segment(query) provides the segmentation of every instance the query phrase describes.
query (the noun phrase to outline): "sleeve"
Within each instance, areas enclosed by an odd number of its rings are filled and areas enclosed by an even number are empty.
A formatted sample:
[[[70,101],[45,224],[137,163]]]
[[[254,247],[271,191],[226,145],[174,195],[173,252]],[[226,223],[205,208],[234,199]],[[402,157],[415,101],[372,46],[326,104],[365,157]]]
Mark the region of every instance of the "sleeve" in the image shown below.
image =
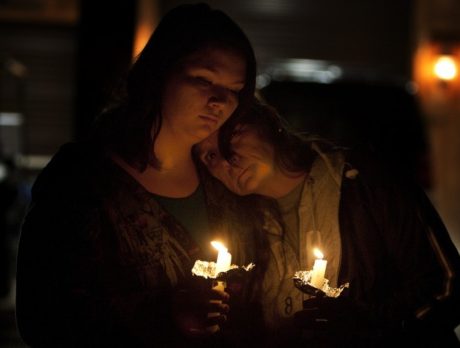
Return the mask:
[[[412,180],[379,166],[379,172],[370,172],[376,179],[372,179],[373,200],[372,204],[386,245],[387,260],[382,273],[386,274],[386,285],[393,290],[391,294],[377,303],[377,311],[384,318],[391,320],[402,320],[402,325],[436,328],[436,330],[453,330],[460,322],[459,296],[460,292],[459,274],[460,257],[441,219],[423,190]]]
[[[152,271],[157,273],[158,285],[147,289],[134,285],[130,280],[128,272],[121,271],[110,258],[110,247],[101,248],[98,238],[104,225],[104,217],[98,204],[94,197],[85,196],[88,191],[80,183],[77,188],[67,191],[56,189],[49,191],[44,190],[33,201],[23,223],[18,251],[17,278],[17,324],[21,336],[26,343],[34,347],[72,347],[105,346],[116,347],[161,345],[167,340],[173,347],[181,338],[177,333],[171,317],[171,289],[165,285],[166,281],[160,265]],[[67,185],[69,187],[76,181],[69,181]],[[77,176],[72,180],[83,180]]]
[[[458,251],[451,239],[449,233],[446,228],[440,217],[423,190],[417,189],[415,196],[418,203],[416,215],[424,228],[424,232],[423,237],[426,237],[428,246],[435,259],[436,265],[437,282],[430,293],[430,297],[415,310],[416,318],[432,325],[441,325],[453,329],[460,324],[460,259]]]

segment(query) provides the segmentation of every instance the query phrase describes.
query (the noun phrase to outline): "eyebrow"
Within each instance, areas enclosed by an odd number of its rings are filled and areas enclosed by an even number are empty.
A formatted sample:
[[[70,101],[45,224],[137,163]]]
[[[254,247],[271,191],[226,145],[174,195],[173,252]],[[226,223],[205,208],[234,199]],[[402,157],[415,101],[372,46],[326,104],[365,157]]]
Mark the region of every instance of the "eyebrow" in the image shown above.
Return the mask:
[[[192,65],[191,67],[192,69],[201,70],[207,70],[212,72],[213,73],[217,74],[218,72],[218,70],[213,66],[208,64],[204,65],[203,65],[199,63],[195,65]],[[236,85],[245,85],[245,80],[242,80],[238,81],[232,82],[229,84]]]

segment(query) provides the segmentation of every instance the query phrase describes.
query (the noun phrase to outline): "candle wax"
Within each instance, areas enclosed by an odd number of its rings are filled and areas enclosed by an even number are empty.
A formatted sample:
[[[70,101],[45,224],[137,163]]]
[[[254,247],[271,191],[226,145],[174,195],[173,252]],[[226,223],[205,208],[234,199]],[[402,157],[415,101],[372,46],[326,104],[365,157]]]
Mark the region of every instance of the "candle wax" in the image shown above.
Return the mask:
[[[225,272],[229,270],[231,265],[231,254],[225,249],[220,249],[218,253],[218,255],[216,265],[216,274],[218,274],[221,272]]]
[[[324,281],[324,277],[326,269],[327,261],[322,259],[316,259],[313,267],[312,274],[310,282],[313,286],[319,289],[321,289],[323,285]]]

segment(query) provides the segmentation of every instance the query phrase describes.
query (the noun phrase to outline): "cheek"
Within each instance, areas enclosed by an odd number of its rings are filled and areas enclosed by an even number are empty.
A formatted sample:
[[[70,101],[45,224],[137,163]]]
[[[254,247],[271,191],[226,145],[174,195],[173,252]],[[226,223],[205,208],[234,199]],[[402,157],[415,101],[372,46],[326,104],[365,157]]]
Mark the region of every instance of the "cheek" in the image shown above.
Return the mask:
[[[180,110],[182,105],[185,101],[183,100],[183,96],[180,89],[170,89],[163,95],[162,102],[162,112],[163,116],[167,119],[175,116]]]
[[[235,193],[239,193],[238,185],[236,181],[236,176],[235,178],[236,173],[232,170],[230,169],[217,166],[218,167],[210,168],[209,170],[212,176],[213,176],[226,186],[229,190]]]
[[[212,176],[227,185],[227,179],[225,173],[225,172],[221,166],[217,165],[210,165],[209,164],[208,169]]]
[[[222,181],[222,176],[220,170],[217,168],[212,166],[208,166],[208,170],[212,176],[220,181]]]
[[[164,96],[165,105],[170,108],[173,109],[187,108],[188,109],[193,108],[193,106],[197,101],[201,99],[205,100],[206,96],[204,92],[198,89],[191,84],[183,82],[176,84],[167,90],[167,92]]]
[[[259,187],[270,177],[271,172],[270,167],[260,162],[256,162],[249,166],[245,174],[241,178],[241,182],[239,183],[246,191],[251,192],[256,192]]]

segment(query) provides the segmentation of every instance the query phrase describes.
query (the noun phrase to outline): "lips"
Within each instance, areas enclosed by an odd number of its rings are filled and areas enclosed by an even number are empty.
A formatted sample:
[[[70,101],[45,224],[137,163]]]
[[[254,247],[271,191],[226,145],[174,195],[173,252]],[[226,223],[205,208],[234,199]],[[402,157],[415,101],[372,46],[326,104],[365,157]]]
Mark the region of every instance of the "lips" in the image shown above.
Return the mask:
[[[199,118],[205,121],[214,125],[217,125],[219,121],[219,118],[217,116],[209,115],[199,115]]]

